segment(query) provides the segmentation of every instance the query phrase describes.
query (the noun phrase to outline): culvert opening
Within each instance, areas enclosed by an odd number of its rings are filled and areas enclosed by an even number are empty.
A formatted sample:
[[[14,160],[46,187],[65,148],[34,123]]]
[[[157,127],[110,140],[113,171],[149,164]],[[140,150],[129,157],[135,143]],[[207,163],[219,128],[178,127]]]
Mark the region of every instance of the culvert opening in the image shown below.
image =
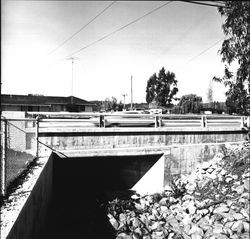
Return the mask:
[[[159,159],[162,155],[121,156],[110,156],[65,158],[55,157],[53,163],[53,190],[51,206],[46,221],[45,229],[41,237],[45,239],[50,238],[72,238],[85,238],[89,239],[106,238],[115,238],[115,232],[112,227],[105,211],[105,206],[107,202],[116,198],[121,199],[128,199],[132,194],[131,188],[140,180]]]

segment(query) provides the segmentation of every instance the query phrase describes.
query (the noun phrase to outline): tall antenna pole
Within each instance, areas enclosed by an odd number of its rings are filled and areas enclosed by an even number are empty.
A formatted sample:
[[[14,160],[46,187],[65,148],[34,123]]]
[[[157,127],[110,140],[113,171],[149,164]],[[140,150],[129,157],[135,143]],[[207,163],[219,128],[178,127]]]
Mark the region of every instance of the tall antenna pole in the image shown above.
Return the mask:
[[[74,60],[75,60],[79,59],[75,57],[69,57],[71,58],[67,58],[67,60],[71,60],[72,65],[72,69],[71,82],[71,104],[73,104],[73,93],[74,79],[74,71],[73,73],[74,69],[74,66],[73,68],[74,64]]]
[[[133,87],[132,82],[133,76],[131,76],[131,111],[133,108],[133,88],[132,90]]]

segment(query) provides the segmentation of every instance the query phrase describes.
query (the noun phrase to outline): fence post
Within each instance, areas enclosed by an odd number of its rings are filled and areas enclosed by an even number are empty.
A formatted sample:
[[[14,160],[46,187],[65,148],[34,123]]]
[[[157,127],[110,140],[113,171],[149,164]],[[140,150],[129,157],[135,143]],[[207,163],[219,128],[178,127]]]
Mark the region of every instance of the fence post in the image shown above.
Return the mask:
[[[36,119],[36,158],[40,157],[39,156],[39,116],[37,116]]]
[[[6,166],[7,148],[7,119],[1,119],[1,123],[2,133],[1,138],[2,136],[2,142],[1,159],[1,192],[1,196],[5,196],[6,192]]]

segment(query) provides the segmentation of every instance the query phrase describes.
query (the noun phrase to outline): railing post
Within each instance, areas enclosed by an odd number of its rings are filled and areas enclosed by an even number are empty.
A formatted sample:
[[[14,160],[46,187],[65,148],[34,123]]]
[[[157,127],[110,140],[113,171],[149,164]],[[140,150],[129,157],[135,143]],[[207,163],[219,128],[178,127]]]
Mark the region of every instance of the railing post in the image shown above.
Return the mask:
[[[206,116],[202,116],[201,119],[201,126],[202,128],[206,128],[207,126],[207,120]]]
[[[103,117],[103,115],[99,115],[99,127],[105,127],[104,115]]]
[[[1,196],[5,196],[6,192],[6,166],[7,148],[7,119],[2,120],[2,119],[0,120],[3,121],[3,125],[1,121],[1,123],[2,131],[2,136],[1,134],[2,139],[2,143],[1,158]]]
[[[240,128],[242,129],[244,126],[244,116],[241,116],[240,121]]]
[[[159,126],[161,129],[162,125],[162,117],[160,115],[158,121],[159,119]]]
[[[36,158],[40,157],[39,156],[39,119],[40,121],[39,116],[37,116],[36,119]]]
[[[247,116],[246,123],[246,125],[249,129],[250,127],[250,116]]]
[[[155,127],[156,129],[159,125],[159,115],[155,115]]]

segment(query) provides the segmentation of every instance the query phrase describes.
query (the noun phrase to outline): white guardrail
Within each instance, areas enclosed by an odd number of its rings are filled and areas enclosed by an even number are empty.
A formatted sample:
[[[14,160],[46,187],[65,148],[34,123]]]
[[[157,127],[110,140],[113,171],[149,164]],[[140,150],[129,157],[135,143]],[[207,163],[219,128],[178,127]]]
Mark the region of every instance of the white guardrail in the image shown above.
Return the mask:
[[[68,113],[51,113],[53,112],[45,113],[39,113],[41,112],[31,113],[26,114],[30,117],[35,118],[39,121],[39,128],[54,128],[63,127],[67,128],[98,127],[106,128],[113,127],[143,127],[166,128],[178,128],[182,127],[201,128],[236,128],[240,129],[244,128],[249,129],[250,125],[250,116],[218,115],[183,115],[161,114],[142,114],[116,113]]]

